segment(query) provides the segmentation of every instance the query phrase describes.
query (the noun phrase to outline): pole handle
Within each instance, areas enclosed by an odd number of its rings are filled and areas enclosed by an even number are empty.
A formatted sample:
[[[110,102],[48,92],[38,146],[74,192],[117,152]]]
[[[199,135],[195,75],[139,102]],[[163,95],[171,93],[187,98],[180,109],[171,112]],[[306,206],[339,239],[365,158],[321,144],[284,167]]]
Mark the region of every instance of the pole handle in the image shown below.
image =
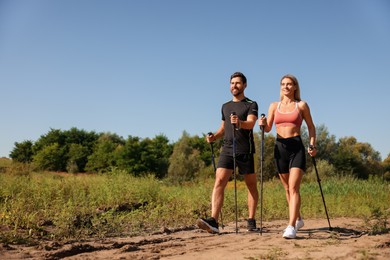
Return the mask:
[[[212,136],[214,134],[212,132],[208,132],[207,134],[208,136]],[[213,143],[215,142],[211,142],[209,143]]]
[[[260,126],[261,132],[261,136],[263,140],[264,138],[264,126]],[[261,119],[265,117],[265,115],[263,112],[260,117]]]

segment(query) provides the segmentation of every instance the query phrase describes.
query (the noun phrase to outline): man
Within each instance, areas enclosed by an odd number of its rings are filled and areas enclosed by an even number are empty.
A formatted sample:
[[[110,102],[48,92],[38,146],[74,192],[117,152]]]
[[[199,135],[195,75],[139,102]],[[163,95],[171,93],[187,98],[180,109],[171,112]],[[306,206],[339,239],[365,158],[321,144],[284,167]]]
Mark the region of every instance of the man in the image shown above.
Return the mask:
[[[256,231],[255,215],[258,199],[257,179],[254,169],[254,156],[255,148],[253,136],[253,128],[256,122],[258,115],[258,106],[256,102],[251,100],[245,96],[244,92],[247,85],[247,80],[244,74],[240,72],[236,72],[230,76],[230,90],[234,99],[222,105],[222,122],[219,129],[213,134],[208,135],[206,138],[209,143],[213,142],[219,138],[223,138],[223,145],[217,167],[214,187],[212,194],[212,212],[211,217],[206,219],[202,218],[197,220],[197,225],[202,229],[210,233],[219,233],[219,227],[217,222],[224,200],[224,190],[233,172],[234,164],[233,152],[235,152],[235,163],[239,170],[239,174],[243,174],[248,191],[248,210],[249,214],[248,223],[248,231]],[[233,138],[235,135],[235,151],[233,151]]]

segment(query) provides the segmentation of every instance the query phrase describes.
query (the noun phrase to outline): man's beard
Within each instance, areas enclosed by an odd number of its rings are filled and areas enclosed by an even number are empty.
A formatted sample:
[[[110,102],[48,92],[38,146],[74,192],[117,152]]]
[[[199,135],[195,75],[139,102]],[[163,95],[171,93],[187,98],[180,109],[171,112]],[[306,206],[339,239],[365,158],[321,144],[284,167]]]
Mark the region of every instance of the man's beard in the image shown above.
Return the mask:
[[[234,89],[231,91],[233,96],[236,97],[242,94],[244,92],[238,89]],[[237,90],[235,93],[234,90]]]

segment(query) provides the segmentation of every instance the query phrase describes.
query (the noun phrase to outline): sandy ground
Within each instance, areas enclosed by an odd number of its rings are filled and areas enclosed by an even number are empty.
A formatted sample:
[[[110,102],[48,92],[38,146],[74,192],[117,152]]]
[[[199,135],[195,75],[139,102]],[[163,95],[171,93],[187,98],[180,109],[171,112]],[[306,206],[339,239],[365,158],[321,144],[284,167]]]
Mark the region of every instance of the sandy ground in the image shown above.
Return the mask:
[[[329,232],[327,219],[305,219],[305,225],[298,233],[297,239],[282,239],[282,232],[286,225],[286,220],[263,222],[263,234],[245,231],[246,223],[243,219],[238,223],[239,231],[235,233],[235,223],[228,223],[219,235],[212,235],[198,229],[194,226],[176,230],[163,229],[155,234],[135,237],[119,237],[62,244],[57,242],[40,242],[37,246],[9,245],[0,244],[0,259],[134,259],[254,259],[390,259],[390,233],[372,236],[367,234],[363,220],[352,218],[330,219],[333,230]]]

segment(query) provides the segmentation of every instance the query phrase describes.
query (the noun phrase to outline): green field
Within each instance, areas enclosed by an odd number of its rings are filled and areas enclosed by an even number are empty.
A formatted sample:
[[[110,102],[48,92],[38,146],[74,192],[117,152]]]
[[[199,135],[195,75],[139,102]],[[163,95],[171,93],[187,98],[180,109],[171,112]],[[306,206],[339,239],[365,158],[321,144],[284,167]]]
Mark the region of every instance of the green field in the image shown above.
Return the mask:
[[[65,240],[89,237],[120,236],[131,236],[158,230],[162,227],[175,228],[193,226],[198,217],[204,217],[210,215],[210,198],[214,180],[210,178],[199,182],[193,182],[178,186],[172,185],[163,180],[159,180],[153,177],[133,177],[115,169],[107,174],[98,175],[82,174],[77,175],[39,172],[31,172],[27,169],[20,169],[16,171],[0,173],[0,237],[2,242],[22,243],[34,239],[50,239]],[[390,184],[379,179],[359,180],[350,178],[329,178],[321,182],[330,218],[341,217],[356,217],[368,220],[377,220],[371,227],[380,231],[387,230],[387,220],[389,216],[390,200]],[[263,220],[288,219],[287,205],[283,188],[278,179],[264,183]],[[318,182],[305,180],[301,185],[302,211],[303,218],[326,218]],[[235,216],[234,201],[234,185],[231,181],[226,189],[223,211],[224,223],[234,221]],[[237,184],[238,204],[238,218],[243,219],[247,218],[246,189],[245,184],[239,180]]]

